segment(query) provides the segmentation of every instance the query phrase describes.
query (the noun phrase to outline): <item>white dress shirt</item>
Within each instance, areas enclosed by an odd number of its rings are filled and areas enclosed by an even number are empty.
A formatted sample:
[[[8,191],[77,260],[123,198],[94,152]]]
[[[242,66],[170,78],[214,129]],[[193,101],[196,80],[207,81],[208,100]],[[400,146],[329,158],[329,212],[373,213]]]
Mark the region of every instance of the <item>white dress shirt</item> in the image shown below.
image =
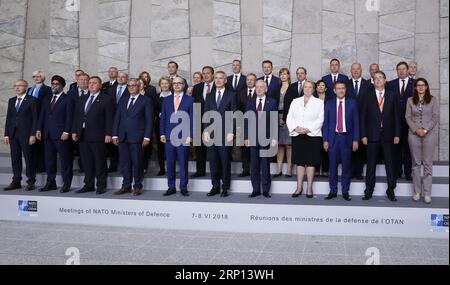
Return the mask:
[[[220,91],[221,98],[222,100],[225,92],[225,88],[221,88],[223,89],[216,89],[216,99],[215,97],[216,103],[219,97],[219,93]]]
[[[87,95],[89,92],[89,90],[83,90],[79,88],[78,89],[78,95],[79,97],[83,96],[79,94],[81,94],[82,91],[83,93],[83,95]]]
[[[411,78],[407,77],[405,79],[400,79],[399,77],[399,86],[400,94],[403,86],[403,80],[405,81],[405,93],[408,86],[409,80]]]
[[[264,79],[263,79],[265,83],[266,81],[267,76],[268,78],[268,85],[270,86],[272,78],[273,78],[273,77],[272,73],[271,75],[264,75]]]
[[[241,73],[237,73],[239,74],[233,74],[233,78],[231,84],[233,88],[238,88],[236,87],[240,84],[239,83],[241,77]],[[236,86],[234,85],[235,83],[236,81]],[[237,75],[237,80],[236,78]]]
[[[291,104],[288,114],[286,123],[291,137],[295,137],[301,135],[294,131],[298,127],[302,128],[306,128],[312,131],[306,135],[313,137],[322,137],[322,128],[324,120],[324,102],[321,100],[312,96],[311,96],[306,106],[305,105],[304,97],[298,98],[294,100]]]
[[[338,132],[338,127],[339,105],[342,100],[343,117],[342,115],[343,125],[343,131],[341,132],[345,133],[347,132],[346,125],[346,115],[345,110],[346,112],[345,101],[345,97],[341,100],[337,98],[336,99],[337,103],[336,110],[336,130],[334,131]]]
[[[264,111],[265,102],[266,98],[266,96],[262,97],[263,98],[256,97],[256,109],[258,112],[258,108],[260,101],[262,104],[262,110],[260,111]],[[262,101],[259,100],[262,99]]]
[[[206,100],[207,93],[208,89],[208,84],[210,85],[210,90],[211,92],[214,86],[214,81],[210,83],[205,83],[207,82],[204,83],[203,96],[204,100]]]
[[[54,97],[56,96],[55,103],[56,105],[56,103],[59,99],[61,96],[63,92],[58,93],[60,94],[52,94],[52,96],[50,102],[52,102]]]

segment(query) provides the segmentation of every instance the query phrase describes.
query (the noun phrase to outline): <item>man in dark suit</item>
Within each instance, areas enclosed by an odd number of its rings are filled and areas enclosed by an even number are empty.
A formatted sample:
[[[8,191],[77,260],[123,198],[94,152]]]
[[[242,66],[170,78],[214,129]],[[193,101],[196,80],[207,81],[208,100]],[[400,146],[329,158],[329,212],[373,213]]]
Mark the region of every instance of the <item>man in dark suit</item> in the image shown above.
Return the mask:
[[[68,91],[67,95],[74,100],[74,106],[76,106],[78,100],[80,100],[85,96],[89,96],[89,81],[90,77],[88,74],[84,73],[78,77],[77,86],[77,88],[74,88]],[[71,141],[73,153],[73,158],[78,157],[78,161],[79,171],[80,173],[84,173],[84,171],[80,153],[79,148],[79,143],[72,140]]]
[[[253,72],[247,75],[246,85],[247,83],[247,88],[238,93],[237,100],[237,109],[245,114],[247,107],[248,102],[252,101],[256,96],[256,85],[257,77]],[[237,176],[241,178],[250,176],[250,148],[244,145],[240,147],[241,153],[242,169],[242,173]],[[241,123],[237,123],[237,130],[240,134],[239,137],[244,136],[244,131],[242,127],[244,125]]]
[[[160,120],[160,138],[161,142],[165,143],[167,163],[167,176],[169,189],[165,192],[164,196],[170,196],[176,194],[176,161],[178,160],[179,164],[180,182],[180,188],[182,196],[190,196],[187,188],[188,182],[188,158],[189,146],[192,142],[193,130],[193,109],[194,99],[184,92],[184,79],[180,77],[176,77],[173,82],[174,94],[163,99],[162,110]],[[179,117],[178,123],[171,123],[171,115]],[[182,115],[184,119],[179,119]],[[174,132],[179,130],[179,134]]]
[[[194,86],[193,93],[194,102],[201,105],[201,114],[203,118],[205,112],[206,100],[210,94],[215,94],[214,73],[214,68],[208,66],[204,66],[202,71],[204,82]],[[195,178],[202,177],[206,176],[206,170],[207,150],[205,146],[202,141],[198,142],[194,141],[196,157],[196,172],[191,177]],[[203,133],[203,125],[201,131]]]
[[[118,195],[122,195],[127,193],[131,193],[133,178],[134,176],[133,196],[138,196],[142,194],[143,188],[144,165],[143,164],[143,148],[150,145],[153,128],[153,118],[154,120],[152,101],[147,97],[139,94],[139,80],[135,79],[131,79],[128,83],[128,87],[130,92],[130,96],[124,98],[120,103],[116,112],[113,127],[113,143],[118,146],[121,159],[120,163],[123,177],[123,184],[121,189],[114,194]]]
[[[52,96],[52,92],[51,87],[44,84],[46,77],[43,71],[38,70],[33,72],[32,76],[34,83],[27,91],[27,94],[37,99],[37,112],[38,118],[40,112],[42,108],[42,104],[45,98]],[[31,155],[35,161],[34,165],[37,173],[41,173],[45,172],[45,159],[44,155],[45,151],[43,142],[39,141],[35,141],[37,142],[31,147]]]
[[[352,78],[349,79],[346,83],[346,98],[352,98],[356,100],[358,108],[358,113],[361,114],[365,98],[366,98],[368,93],[373,89],[373,85],[369,81],[362,78],[362,66],[358,63],[354,63],[351,67]],[[360,180],[364,179],[362,177],[363,169],[366,159],[366,147],[361,143],[357,151],[353,152],[352,156],[351,171],[351,177]]]
[[[116,109],[122,99],[123,98],[127,98],[130,94],[127,85],[129,77],[127,73],[123,72],[119,72],[117,79],[117,88],[109,88],[109,94],[114,100],[116,104],[114,110]],[[119,159],[119,154],[118,147],[111,143],[107,145],[108,156],[110,159],[110,164],[108,169],[108,173],[112,173],[117,171],[118,167]]]
[[[72,132],[72,140],[80,142],[80,150],[82,159],[84,163],[85,177],[84,182],[85,184],[83,188],[77,191],[77,193],[85,193],[95,191],[95,178],[97,178],[97,189],[96,193],[99,195],[106,192],[107,178],[106,145],[112,142],[112,126],[114,118],[114,112],[115,106],[113,97],[101,92],[102,84],[100,77],[92,76],[89,82],[89,89],[90,95],[84,97],[78,101],[75,111]]]
[[[118,84],[117,81],[118,73],[118,69],[115,67],[110,67],[108,71],[108,73],[109,81],[103,83],[102,86],[102,91],[103,93],[107,93],[111,92],[109,91],[110,87],[112,89],[116,88]]]
[[[181,77],[178,73],[179,67],[178,63],[174,61],[170,61],[168,64],[168,70],[169,76],[172,81],[177,77]],[[186,94],[189,87],[187,80],[183,78],[185,87],[184,86],[184,91]]]
[[[260,77],[258,80],[263,80],[266,84],[268,88],[267,92],[267,96],[270,98],[274,99],[277,104],[279,104],[280,96],[280,90],[281,88],[280,79],[272,74],[273,72],[273,63],[269,60],[265,60],[262,65],[264,76]]]
[[[395,148],[394,157],[396,175],[397,179],[401,178],[404,172],[406,180],[412,181],[412,163],[410,150],[408,140],[409,127],[406,121],[406,108],[408,99],[413,97],[414,85],[414,79],[409,78],[409,65],[405,62],[400,62],[397,66],[397,70],[398,78],[389,82],[387,88],[395,94],[400,103],[400,111],[402,127],[402,131],[399,145]]]
[[[340,61],[335,58],[330,61],[330,69],[331,73],[327,75],[322,78],[326,83],[328,88],[327,91],[327,99],[329,99],[334,98],[335,94],[334,93],[334,84],[338,81],[346,82],[350,79],[345,75],[340,73],[340,67],[341,69]]]
[[[237,59],[233,61],[232,66],[233,75],[228,76],[226,86],[227,89],[232,91],[236,93],[237,94],[241,91],[247,88],[246,83],[246,76],[242,74],[242,65],[241,60]]]
[[[37,120],[37,100],[33,97],[26,94],[28,83],[24,80],[17,80],[14,85],[16,96],[9,100],[5,126],[5,136],[4,143],[10,145],[11,161],[13,173],[13,179],[9,186],[4,188],[5,192],[21,188],[22,172],[22,154],[25,159],[26,166],[27,184],[26,190],[31,191],[35,189],[36,174],[36,170],[30,148],[36,141],[35,137]]]
[[[385,88],[386,82],[386,75],[381,70],[375,74],[375,90],[370,91],[365,101],[361,116],[361,135],[363,144],[367,146],[367,159],[366,186],[365,195],[363,200],[370,200],[374,192],[377,159],[379,152],[383,152],[387,177],[388,188],[386,192],[389,199],[394,202],[397,201],[395,195],[396,181],[393,157],[394,146],[399,144],[401,133],[401,118],[398,97],[392,92]]]
[[[75,82],[72,83],[69,88],[69,91],[73,89],[77,89],[78,88],[78,84],[79,76],[80,76],[85,73],[83,70],[79,69],[75,71]]]
[[[342,165],[342,188],[343,198],[347,201],[351,200],[349,192],[351,181],[351,168],[350,170],[352,152],[358,151],[360,137],[359,115],[357,102],[350,97],[346,97],[346,83],[339,81],[335,85],[335,89],[336,99],[328,101],[325,107],[323,130],[323,134],[324,148],[328,153],[330,165],[329,172],[329,176],[330,192],[326,200],[330,200],[337,198],[338,186],[338,167],[340,161]]]
[[[375,75],[379,70],[380,72],[380,69],[379,64],[375,63],[372,63],[369,67],[369,72],[371,77],[370,79],[370,83],[371,83],[373,87],[374,85],[374,81]]]
[[[203,124],[205,129],[203,136],[203,140],[208,145],[208,149],[210,160],[210,169],[213,188],[208,194],[208,196],[214,196],[219,194],[223,197],[228,197],[231,183],[231,155],[235,131],[235,125],[233,115],[236,110],[236,94],[232,91],[225,88],[227,80],[224,72],[220,71],[215,74],[215,93],[207,97],[205,106],[206,118],[213,119],[214,124],[210,123]],[[220,126],[217,125],[215,114],[221,114],[220,115]],[[210,117],[208,116],[208,111],[216,113]],[[227,112],[229,117],[230,121],[227,121]],[[222,194],[221,191],[221,179],[222,181]],[[214,138],[210,137],[213,133]]]
[[[61,76],[55,75],[51,80],[53,96],[44,100],[40,114],[38,123],[36,136],[38,140],[43,140],[45,145],[45,161],[47,176],[47,181],[44,187],[39,190],[39,192],[45,192],[57,189],[56,181],[57,165],[57,155],[59,155],[61,166],[61,171],[63,183],[60,193],[66,193],[70,191],[73,175],[73,153],[71,143],[69,139],[72,131],[74,107],[75,102],[73,98],[63,92],[65,85],[65,80]]]
[[[248,103],[246,111],[253,113],[256,119],[255,124],[251,124],[248,119],[244,121],[245,128],[244,133],[244,137],[246,146],[251,147],[251,179],[253,191],[249,196],[251,199],[261,195],[261,179],[262,183],[263,196],[267,198],[271,198],[270,191],[271,184],[270,169],[270,160],[277,152],[276,148],[278,135],[278,103],[273,99],[266,96],[267,90],[267,84],[262,80],[258,80],[256,84],[256,95],[255,99]],[[264,119],[266,122],[265,136],[258,132]],[[271,126],[275,126],[275,132],[271,132]],[[267,142],[262,141],[263,137],[265,139],[270,138]],[[274,147],[275,151],[271,151]]]
[[[307,72],[306,68],[302,67],[299,67],[296,72],[297,77],[298,81],[290,85],[286,93],[284,100],[284,106],[283,121],[286,122],[286,121],[290,106],[293,100],[303,97],[303,88],[305,83],[307,79]]]

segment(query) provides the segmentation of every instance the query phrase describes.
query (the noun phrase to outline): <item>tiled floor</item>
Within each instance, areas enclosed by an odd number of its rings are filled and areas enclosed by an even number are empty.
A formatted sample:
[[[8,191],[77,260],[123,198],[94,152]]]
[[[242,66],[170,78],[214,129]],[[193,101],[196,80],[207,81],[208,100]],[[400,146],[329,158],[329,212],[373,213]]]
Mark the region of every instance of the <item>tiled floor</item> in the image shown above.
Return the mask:
[[[186,231],[154,230],[123,228],[46,224],[24,223],[0,221],[0,264],[49,264],[64,265],[71,255],[65,252],[70,248],[74,248],[80,252],[80,265],[141,264],[230,265],[311,265],[315,264],[364,265],[369,258],[366,254],[367,248],[375,248],[379,253],[379,260],[382,265],[422,264],[427,265],[449,265],[449,240],[392,238],[338,237],[291,235],[273,234],[256,234]]]

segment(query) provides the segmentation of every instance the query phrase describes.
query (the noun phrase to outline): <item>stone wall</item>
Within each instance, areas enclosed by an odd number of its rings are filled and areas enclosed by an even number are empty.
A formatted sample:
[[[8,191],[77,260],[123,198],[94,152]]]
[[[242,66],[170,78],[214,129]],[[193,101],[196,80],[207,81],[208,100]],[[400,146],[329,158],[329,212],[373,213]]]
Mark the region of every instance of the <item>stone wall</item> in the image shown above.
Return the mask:
[[[188,78],[206,64],[228,72],[232,71],[230,62],[235,58],[242,58],[245,72],[255,72],[261,75],[261,62],[265,59],[273,59],[276,71],[282,67],[290,67],[294,74],[298,66],[306,66],[310,78],[316,80],[328,71],[328,61],[336,56],[341,59],[344,72],[348,74],[352,62],[361,62],[364,68],[364,76],[368,78],[368,65],[378,61],[390,79],[395,77],[395,64],[402,60],[416,60],[419,64],[419,75],[429,79],[433,93],[441,102],[440,146],[436,153],[436,159],[449,160],[448,141],[449,118],[448,113],[449,96],[448,69],[448,20],[449,0],[217,0],[4,0],[0,0],[0,111],[0,132],[4,124],[7,100],[11,96],[14,79],[21,77],[31,81],[31,72],[36,69],[46,70],[49,77],[56,73],[64,75],[69,82],[73,81],[73,71],[79,67],[91,74],[100,74],[105,80],[108,67],[113,65],[136,76],[140,71],[147,70],[151,72],[154,85],[160,76],[166,73],[166,65],[169,60],[176,60],[180,65],[180,74]],[[7,147],[1,146],[0,151],[8,151]]]

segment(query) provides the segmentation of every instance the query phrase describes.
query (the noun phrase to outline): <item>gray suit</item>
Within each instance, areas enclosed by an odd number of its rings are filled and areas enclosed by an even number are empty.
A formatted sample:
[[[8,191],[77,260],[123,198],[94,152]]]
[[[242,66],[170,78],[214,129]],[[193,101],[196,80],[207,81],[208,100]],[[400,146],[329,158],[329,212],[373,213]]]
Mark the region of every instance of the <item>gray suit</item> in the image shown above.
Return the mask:
[[[412,159],[412,174],[415,193],[427,195],[431,196],[432,188],[432,175],[434,154],[438,138],[438,128],[440,107],[437,99],[433,97],[430,104],[419,105],[414,105],[413,98],[408,99],[406,113],[406,120],[409,127],[409,134],[408,138]],[[429,132],[422,138],[415,134],[415,131],[422,128]],[[421,173],[422,163],[424,167],[423,190],[422,192],[422,180]]]

